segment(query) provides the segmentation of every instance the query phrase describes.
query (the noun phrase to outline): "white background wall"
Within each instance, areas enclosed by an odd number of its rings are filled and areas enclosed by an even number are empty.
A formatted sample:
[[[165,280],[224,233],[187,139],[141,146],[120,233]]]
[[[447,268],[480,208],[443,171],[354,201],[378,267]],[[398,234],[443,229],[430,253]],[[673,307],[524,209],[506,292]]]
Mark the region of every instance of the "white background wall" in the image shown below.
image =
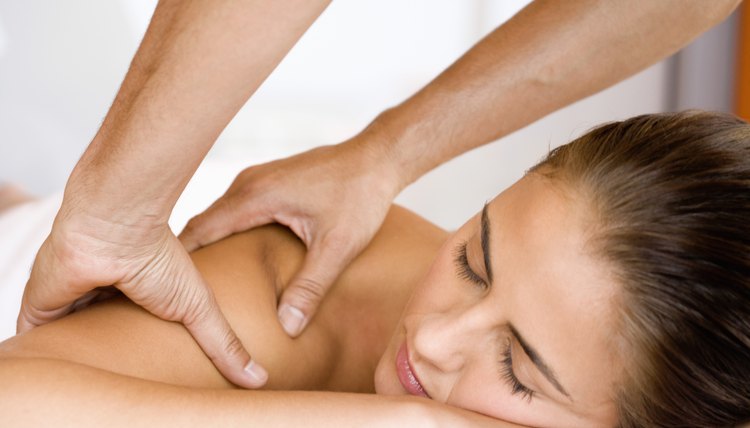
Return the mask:
[[[315,146],[343,141],[359,131],[380,111],[401,101],[430,80],[481,37],[524,6],[526,1],[460,0],[361,0],[333,2],[221,136],[208,158],[232,164],[212,185],[217,196],[224,190],[236,169],[259,160],[289,155]],[[0,181],[18,181],[40,196],[61,188],[71,168],[97,130],[143,34],[156,1],[150,0],[65,0],[0,0]],[[485,202],[518,178],[550,148],[566,142],[598,123],[643,113],[662,111],[672,105],[673,66],[662,62],[616,86],[558,112],[498,142],[457,158],[421,179],[401,195],[397,200],[446,228],[456,228]]]

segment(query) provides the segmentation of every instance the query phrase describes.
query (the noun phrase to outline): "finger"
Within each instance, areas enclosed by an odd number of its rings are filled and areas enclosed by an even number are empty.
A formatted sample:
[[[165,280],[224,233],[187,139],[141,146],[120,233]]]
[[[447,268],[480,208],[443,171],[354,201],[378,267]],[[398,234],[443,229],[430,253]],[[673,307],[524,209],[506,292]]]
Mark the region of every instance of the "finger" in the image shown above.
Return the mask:
[[[21,307],[17,321],[17,334],[23,333],[35,327],[65,316],[72,310],[72,303],[93,287],[87,287],[86,284],[75,283],[68,272],[59,263],[51,263],[57,260],[53,251],[49,249],[49,244],[45,241],[38,253],[28,281],[24,290]]]
[[[222,313],[212,294],[209,290],[207,295],[202,298],[200,304],[196,306],[192,313],[187,315],[183,322],[188,330],[219,371],[230,381],[239,386],[247,388],[260,388],[267,382],[268,374],[264,368],[252,359]]]
[[[343,241],[329,240],[318,245],[311,245],[302,267],[292,280],[280,299],[278,314],[279,321],[286,332],[292,337],[297,337],[307,326],[317,310],[320,303],[337,277],[357,254],[357,249]]]
[[[77,312],[89,306],[97,297],[100,293],[100,290],[95,289],[88,292],[74,302],[71,306],[71,312]]]
[[[72,304],[71,312],[78,312],[94,304],[111,298],[122,293],[119,290],[111,286],[106,287],[98,287],[88,292],[78,299]]]
[[[49,309],[43,310],[30,301],[29,294],[25,291],[22,300],[22,304],[17,319],[16,334],[22,334],[36,327],[47,323],[53,321],[66,315],[72,311],[72,304],[64,305],[54,309]],[[30,286],[27,282],[26,290],[28,290]]]
[[[215,202],[202,213],[192,218],[187,224],[178,237],[185,249],[190,252],[219,240],[234,233],[272,222],[271,218],[266,215],[261,215],[260,211],[256,210],[241,212],[239,206],[233,203],[231,197],[223,196]]]
[[[96,303],[116,297],[124,294],[119,290],[113,287],[105,287],[100,289],[98,294],[94,300],[90,303],[92,304]]]
[[[216,241],[231,233],[232,224],[231,211],[228,207],[227,196],[222,196],[201,213],[190,219],[178,237],[185,249],[190,252]]]

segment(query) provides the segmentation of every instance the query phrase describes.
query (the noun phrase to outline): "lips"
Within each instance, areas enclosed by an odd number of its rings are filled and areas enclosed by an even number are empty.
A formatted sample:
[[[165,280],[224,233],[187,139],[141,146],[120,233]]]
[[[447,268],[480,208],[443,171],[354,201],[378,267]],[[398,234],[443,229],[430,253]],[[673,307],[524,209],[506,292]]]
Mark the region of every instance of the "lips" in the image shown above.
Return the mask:
[[[425,391],[412,369],[408,356],[408,352],[405,341],[400,348],[396,356],[396,370],[399,381],[408,393],[417,396],[428,398],[430,398],[428,394]]]

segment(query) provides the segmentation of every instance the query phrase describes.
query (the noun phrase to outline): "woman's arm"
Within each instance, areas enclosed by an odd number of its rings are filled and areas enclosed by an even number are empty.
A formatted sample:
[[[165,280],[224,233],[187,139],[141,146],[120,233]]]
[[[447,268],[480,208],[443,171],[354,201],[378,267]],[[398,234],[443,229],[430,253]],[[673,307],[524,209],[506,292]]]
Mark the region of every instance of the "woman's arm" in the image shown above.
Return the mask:
[[[264,388],[278,390],[322,390],[364,392],[373,392],[373,371],[395,327],[412,286],[422,278],[446,237],[446,233],[403,208],[394,206],[380,231],[362,254],[343,274],[321,308],[321,313],[301,337],[292,339],[284,333],[276,318],[276,304],[278,297],[305,256],[304,246],[289,230],[279,226],[268,226],[237,234],[191,253],[192,261],[210,286],[222,311],[245,345],[257,349],[253,357],[268,370],[270,377]],[[100,302],[86,309],[8,340],[0,344],[0,358],[43,358],[64,360],[128,376],[188,387],[205,388],[227,388],[231,386],[220,374],[181,324],[160,320],[126,299],[116,298]]]
[[[124,376],[78,364],[49,359],[0,358],[0,426],[25,427],[49,426],[82,428],[89,427],[175,426],[194,427],[220,426],[226,427],[253,426],[273,427],[290,426],[320,427],[347,426],[484,427],[511,428],[515,425],[417,397],[322,392],[217,390],[180,387]]]

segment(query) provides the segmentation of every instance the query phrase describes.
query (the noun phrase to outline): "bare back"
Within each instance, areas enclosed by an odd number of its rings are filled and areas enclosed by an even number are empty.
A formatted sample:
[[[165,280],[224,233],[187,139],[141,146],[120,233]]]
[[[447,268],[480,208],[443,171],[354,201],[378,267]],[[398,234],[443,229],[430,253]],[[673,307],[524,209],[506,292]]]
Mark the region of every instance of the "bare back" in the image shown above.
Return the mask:
[[[291,232],[281,226],[268,226],[232,236],[195,252],[190,256],[206,280],[211,286],[224,313],[246,347],[270,373],[267,389],[292,390],[305,389],[362,392],[373,392],[373,372],[415,283],[423,276],[447,233],[403,208],[393,207],[381,229],[367,249],[345,270],[331,290],[305,333],[296,339],[291,339],[283,332],[276,318],[277,301],[284,286],[300,266],[304,256],[304,247]],[[122,297],[104,302],[0,344],[0,356],[37,357],[61,359],[139,378],[186,386],[220,388],[233,387],[219,373],[181,324],[160,320]]]

